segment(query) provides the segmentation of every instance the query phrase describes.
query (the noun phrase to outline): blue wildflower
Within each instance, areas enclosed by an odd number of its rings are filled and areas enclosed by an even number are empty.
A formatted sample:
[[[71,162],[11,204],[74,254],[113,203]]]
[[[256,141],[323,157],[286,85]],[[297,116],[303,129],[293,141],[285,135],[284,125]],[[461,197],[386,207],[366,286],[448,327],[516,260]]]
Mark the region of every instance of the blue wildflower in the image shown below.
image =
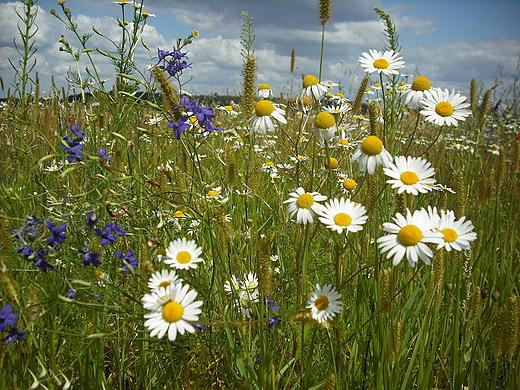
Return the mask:
[[[113,233],[117,234],[117,235],[121,236],[129,232],[121,229],[119,223],[109,221],[102,230],[100,229],[94,229],[95,234],[101,238],[101,244],[103,248],[115,242],[117,238]]]
[[[134,256],[136,252],[132,249],[131,249],[125,254],[124,254],[120,252],[115,252],[114,255],[119,258],[123,260],[123,264],[122,264],[121,268],[126,271],[129,271],[128,266],[135,270],[139,262]]]
[[[70,298],[68,299],[73,299],[75,297],[76,291],[75,289],[71,288],[70,288],[66,294],[65,297]]]
[[[265,296],[264,298],[266,311],[268,312],[272,310],[276,312],[280,310],[279,306],[277,306],[275,301],[271,299],[270,298],[269,296]],[[277,317],[270,317],[268,320],[268,329],[272,329],[276,326],[281,324],[281,320]],[[267,313],[264,317],[264,318],[267,317]]]
[[[62,244],[67,236],[63,233],[67,228],[67,224],[63,224],[57,227],[51,222],[45,222],[45,224],[50,231],[51,233],[51,237],[50,235],[46,243],[50,246],[55,249],[58,249],[58,245]]]
[[[16,325],[16,322],[18,317],[16,314],[12,313],[12,305],[8,304],[1,309],[0,314],[0,331],[4,332],[7,328],[6,325]]]
[[[172,128],[174,133],[174,137],[178,140],[180,139],[180,134],[181,132],[185,132],[188,127],[190,126],[187,122],[188,117],[182,117],[175,121],[171,120],[168,126],[166,127],[171,128]]]
[[[13,326],[10,330],[8,335],[0,341],[7,341],[8,345],[9,346],[10,346],[12,341],[19,340],[25,340],[27,339],[23,336],[25,335],[27,331],[19,331],[17,327]]]
[[[98,259],[100,256],[100,254],[95,252],[91,252],[87,250],[88,251],[84,251],[80,250],[80,251],[83,255],[82,261],[85,266],[93,265],[94,267],[98,267],[101,263]]]
[[[99,218],[93,213],[89,213],[86,218],[86,226],[89,227],[93,226],[98,222]]]
[[[49,252],[49,250],[45,248],[40,248],[32,257],[34,258],[31,260],[34,264],[45,272],[50,269],[54,269],[55,267],[46,261],[46,258]]]
[[[99,151],[96,155],[97,156],[106,159],[107,161],[111,161],[113,160],[106,155],[107,151],[105,148],[105,147],[102,146]]]

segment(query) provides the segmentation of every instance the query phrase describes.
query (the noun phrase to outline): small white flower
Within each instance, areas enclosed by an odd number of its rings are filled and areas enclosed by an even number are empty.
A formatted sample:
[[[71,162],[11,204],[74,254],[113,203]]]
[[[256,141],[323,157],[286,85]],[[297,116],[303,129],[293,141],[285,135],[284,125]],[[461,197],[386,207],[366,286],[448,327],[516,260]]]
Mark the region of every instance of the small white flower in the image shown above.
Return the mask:
[[[325,285],[322,289],[317,283],[315,293],[310,298],[307,303],[308,303],[307,308],[311,309],[312,318],[321,323],[334,318],[336,314],[341,313],[342,307],[341,308],[342,302],[338,300],[343,296],[334,290],[330,284]]]

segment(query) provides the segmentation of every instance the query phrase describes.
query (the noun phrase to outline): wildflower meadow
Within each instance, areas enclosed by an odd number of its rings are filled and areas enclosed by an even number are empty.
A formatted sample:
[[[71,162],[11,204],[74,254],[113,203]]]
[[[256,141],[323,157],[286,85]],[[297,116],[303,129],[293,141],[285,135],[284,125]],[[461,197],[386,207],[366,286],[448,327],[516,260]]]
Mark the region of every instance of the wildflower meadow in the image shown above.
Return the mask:
[[[115,1],[121,37],[109,51],[90,46],[89,35],[81,35],[65,0],[58,0],[51,14],[69,30],[59,41],[61,51],[69,54],[73,71],[66,76],[71,89],[53,87],[49,94],[40,93],[34,36],[36,0],[22,0],[17,45],[19,57],[8,59],[17,72],[15,81],[1,80],[8,93],[0,107],[0,389],[520,389],[520,284],[520,115],[514,91],[499,104],[495,86],[468,79],[468,92],[436,87],[425,74],[405,75],[406,61],[400,54],[399,36],[391,16],[376,7],[384,26],[380,48],[368,48],[358,56],[362,82],[348,90],[335,80],[322,80],[323,49],[319,68],[310,74],[294,74],[295,51],[286,73],[294,82],[294,89],[276,97],[267,80],[257,80],[253,19],[244,11],[242,31],[242,94],[230,100],[188,94],[191,77],[190,44],[200,36],[197,31],[177,39],[175,47],[149,48],[141,37],[149,15],[140,1]],[[326,41],[332,2],[321,0],[316,3],[322,43]],[[108,58],[115,69],[113,86],[99,77],[98,58]],[[135,64],[136,47],[144,45],[150,56],[149,67],[141,70]],[[91,33],[104,38],[101,25]],[[80,68],[80,58],[90,65]]]

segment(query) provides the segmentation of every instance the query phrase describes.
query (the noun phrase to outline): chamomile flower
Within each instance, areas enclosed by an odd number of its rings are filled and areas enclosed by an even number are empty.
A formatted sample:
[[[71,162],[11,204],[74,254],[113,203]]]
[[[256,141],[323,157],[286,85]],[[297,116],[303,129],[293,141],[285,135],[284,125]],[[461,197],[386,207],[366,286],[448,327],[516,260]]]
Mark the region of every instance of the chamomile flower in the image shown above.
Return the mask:
[[[176,283],[182,281],[174,270],[168,270],[164,269],[158,271],[151,275],[150,279],[148,281],[148,288],[152,291],[157,290],[162,287],[167,287]]]
[[[319,220],[328,228],[341,234],[345,229],[345,233],[352,232],[357,232],[363,229],[363,225],[365,224],[367,219],[365,206],[355,203],[348,199],[342,198],[340,199],[330,199],[324,206],[322,210],[319,214]]]
[[[338,300],[343,296],[334,290],[330,284],[326,284],[322,289],[317,283],[315,292],[309,299],[306,307],[311,309],[311,314],[314,319],[320,323],[322,323],[330,319],[331,320],[342,311],[342,302]]]
[[[351,162],[359,160],[359,167],[362,172],[368,172],[369,174],[373,174],[377,166],[382,165],[385,167],[389,165],[392,161],[392,157],[388,151],[384,147],[382,141],[378,137],[371,135],[364,139],[358,146],[352,157]]]
[[[257,95],[260,99],[268,99],[272,97],[273,95],[271,87],[267,84],[263,83],[265,84],[260,84],[258,88]]]
[[[346,114],[347,112],[352,110],[352,106],[348,103],[341,103],[339,104],[332,104],[322,107],[322,111],[328,112],[332,114]]]
[[[422,211],[417,210],[412,214],[408,209],[405,216],[399,213],[393,218],[395,223],[389,222],[383,223],[383,231],[390,234],[381,237],[377,240],[379,249],[383,253],[388,252],[386,257],[387,259],[393,257],[393,266],[398,265],[405,255],[412,268],[420,259],[427,264],[431,264],[430,259],[433,255],[433,251],[425,244],[430,243],[439,244],[443,241],[441,233],[435,230],[435,222],[431,221]]]
[[[314,122],[314,133],[318,139],[328,141],[333,138],[336,131],[336,125],[335,120],[333,115],[328,112],[323,111],[316,115]]]
[[[176,283],[167,287],[161,287],[149,294],[146,294],[142,299],[143,307],[151,311],[143,316],[147,319],[144,324],[151,331],[150,337],[156,336],[161,339],[167,332],[169,341],[175,341],[179,332],[182,336],[185,332],[193,333],[195,329],[191,322],[198,321],[198,316],[201,312],[200,306],[204,303],[201,301],[194,301],[197,296],[197,292],[193,290],[189,290],[189,286]]]
[[[252,124],[252,128],[254,131],[258,131],[266,135],[268,130],[274,133],[274,126],[272,118],[283,124],[288,123],[284,116],[285,115],[285,111],[275,106],[274,104],[267,100],[262,100],[257,102],[255,106],[255,115],[251,118]]]
[[[399,69],[404,67],[404,61],[401,61],[402,57],[399,57],[399,53],[394,53],[393,49],[384,53],[370,48],[369,53],[364,52],[360,58],[359,56],[359,61],[365,72],[370,73],[378,72],[386,75],[395,74],[399,74]]]
[[[437,181],[431,177],[436,173],[429,162],[421,158],[408,156],[395,156],[395,164],[391,163],[384,169],[384,173],[392,178],[386,182],[392,184],[392,188],[398,188],[398,194],[405,192],[415,195],[428,192],[432,190],[432,186]]]
[[[283,203],[289,203],[288,210],[292,218],[296,213],[296,223],[301,224],[312,223],[315,213],[319,213],[322,211],[323,205],[317,202],[325,201],[327,197],[319,194],[318,192],[307,193],[301,186],[293,192],[289,194],[290,198]]]
[[[297,97],[298,99],[302,99],[306,96],[309,98],[313,99],[318,102],[325,94],[327,92],[328,88],[324,83],[320,83],[316,77],[312,75],[307,75],[303,80],[302,85],[303,89],[298,92]]]
[[[470,106],[470,103],[465,103],[466,98],[453,90],[452,88],[451,94],[447,89],[443,90],[439,88],[434,88],[424,92],[425,95],[421,102],[423,109],[419,112],[426,117],[425,120],[440,125],[458,125],[458,121],[463,121],[473,112],[466,108]]]
[[[405,104],[410,104],[415,107],[418,107],[420,103],[423,98],[426,91],[431,89],[431,85],[430,80],[423,76],[418,76],[420,77],[415,78],[412,84],[406,84],[404,93],[402,94],[402,98]]]
[[[174,268],[183,269],[197,268],[197,263],[203,262],[203,259],[199,257],[202,253],[202,248],[196,245],[195,241],[190,240],[186,240],[186,238],[181,238],[171,242],[166,251],[164,262]]]
[[[475,229],[470,221],[466,221],[466,216],[456,221],[454,212],[451,210],[446,211],[441,209],[441,214],[437,229],[442,233],[443,242],[439,243],[437,249],[445,248],[448,252],[452,249],[459,251],[463,249],[470,249],[470,242],[475,240],[477,238],[477,234],[471,230]]]

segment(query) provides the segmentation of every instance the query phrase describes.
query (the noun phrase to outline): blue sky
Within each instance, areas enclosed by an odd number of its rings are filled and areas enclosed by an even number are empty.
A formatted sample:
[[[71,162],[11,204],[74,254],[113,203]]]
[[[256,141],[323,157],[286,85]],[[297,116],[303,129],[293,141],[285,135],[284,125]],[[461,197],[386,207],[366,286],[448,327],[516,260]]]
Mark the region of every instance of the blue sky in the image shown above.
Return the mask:
[[[372,9],[378,6],[390,14],[396,25],[402,47],[401,54],[406,63],[403,73],[427,76],[434,86],[466,91],[472,78],[483,82],[488,89],[499,75],[498,65],[508,77],[517,73],[517,64],[520,52],[520,0],[421,0],[417,1],[369,0],[334,0],[331,22],[327,24],[324,71],[324,79],[342,83],[346,90],[355,88],[363,74],[357,61],[362,52],[372,49],[382,50],[385,45],[380,18]],[[144,9],[157,17],[150,18],[143,38],[151,48],[171,49],[178,36],[185,36],[192,30],[197,29],[201,34],[188,49],[193,68],[184,72],[187,77],[194,76],[185,89],[195,93],[239,93],[241,68],[240,45],[241,12],[247,10],[254,21],[256,37],[255,52],[258,59],[258,83],[269,83],[276,93],[289,92],[291,81],[289,70],[291,49],[296,49],[296,75],[291,78],[295,86],[299,84],[300,74],[316,74],[318,67],[321,27],[317,18],[316,0],[147,0]],[[38,4],[41,9],[37,21],[40,31],[37,36],[37,68],[44,91],[50,88],[50,75],[54,74],[58,85],[65,85],[65,73],[74,63],[65,53],[58,51],[59,45],[57,41],[62,33],[75,46],[73,38],[49,12],[51,8],[60,9],[54,0],[39,0]],[[67,0],[67,5],[84,32],[89,32],[92,24],[116,41],[120,35],[115,19],[120,13],[120,7],[107,0]],[[17,59],[17,55],[12,46],[12,41],[16,36],[16,16],[13,10],[14,2],[0,0],[0,75],[8,85],[14,77],[6,58]],[[115,76],[112,67],[100,56],[99,67],[108,84],[113,83]],[[140,48],[136,57],[138,67],[145,73],[147,64],[153,63],[150,54]],[[96,37],[91,42],[93,47],[107,45]]]

